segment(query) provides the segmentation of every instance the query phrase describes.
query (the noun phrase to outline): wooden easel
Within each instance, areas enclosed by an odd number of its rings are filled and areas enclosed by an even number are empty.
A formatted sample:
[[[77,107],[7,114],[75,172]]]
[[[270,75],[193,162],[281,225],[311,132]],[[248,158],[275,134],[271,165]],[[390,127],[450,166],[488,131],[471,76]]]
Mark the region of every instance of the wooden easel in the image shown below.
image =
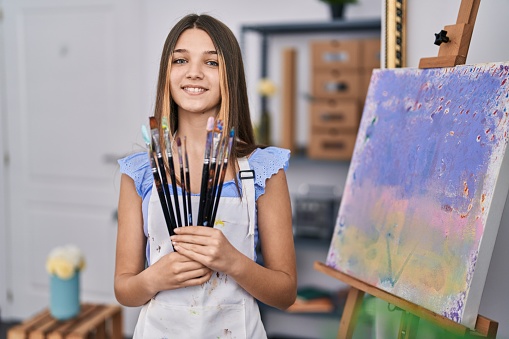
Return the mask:
[[[496,338],[499,323],[478,314],[474,330],[424,308],[332,268],[320,262],[315,262],[314,267],[317,271],[321,272],[348,284],[350,288],[340,322],[337,338],[342,339],[352,338],[365,293],[381,299],[403,310],[402,316],[398,333],[398,339],[410,339],[415,338],[420,318],[425,319],[458,336],[470,336],[490,338]],[[440,49],[437,57],[421,58],[418,68],[429,68],[450,67],[465,64],[479,6],[481,0],[462,0],[456,24],[447,26],[439,33],[435,34],[436,38],[435,44],[440,45]]]
[[[470,335],[480,337],[495,338],[498,328],[498,322],[489,319],[478,314],[474,332],[463,325],[462,325],[415,304],[341,272],[319,262],[315,262],[314,267],[316,270],[339,280],[351,286],[346,301],[341,319],[337,339],[348,339],[352,337],[365,293],[381,299],[404,310],[400,326],[398,338],[403,339],[407,339],[414,338],[417,330],[419,317],[429,321],[443,328],[456,335],[463,336]]]
[[[465,64],[476,19],[480,3],[480,0],[462,0],[457,19],[456,24],[447,26],[439,33],[435,34],[436,38],[435,44],[440,46],[439,52],[437,57],[423,58],[420,59],[419,68],[427,68],[450,67]]]

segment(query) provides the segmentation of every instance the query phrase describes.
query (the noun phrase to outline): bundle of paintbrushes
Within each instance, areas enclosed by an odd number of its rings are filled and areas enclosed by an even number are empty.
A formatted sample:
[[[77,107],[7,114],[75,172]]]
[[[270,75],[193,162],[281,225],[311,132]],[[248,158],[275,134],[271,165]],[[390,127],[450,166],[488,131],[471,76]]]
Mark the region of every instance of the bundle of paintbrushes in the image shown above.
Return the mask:
[[[167,167],[165,163],[165,159],[161,148],[158,124],[154,117],[150,117],[150,133],[142,125],[142,134],[148,150],[148,154],[157,191],[169,233],[172,236],[176,227],[193,225],[193,216],[191,198],[191,188],[188,156],[187,152],[186,137],[182,140],[178,137],[171,141],[167,119],[163,118],[161,126],[163,131],[163,139],[166,146],[166,153]],[[225,177],[234,136],[233,128],[227,136],[223,131],[223,124],[220,119],[215,123],[212,117],[207,121],[205,148],[197,218],[197,225],[214,226],[215,219]],[[180,197],[177,188],[177,181],[172,147],[175,141],[177,145],[177,151],[181,191]],[[180,204],[182,204],[183,217],[181,213]],[[170,194],[170,182],[172,189]],[[168,169],[169,181],[166,168]]]

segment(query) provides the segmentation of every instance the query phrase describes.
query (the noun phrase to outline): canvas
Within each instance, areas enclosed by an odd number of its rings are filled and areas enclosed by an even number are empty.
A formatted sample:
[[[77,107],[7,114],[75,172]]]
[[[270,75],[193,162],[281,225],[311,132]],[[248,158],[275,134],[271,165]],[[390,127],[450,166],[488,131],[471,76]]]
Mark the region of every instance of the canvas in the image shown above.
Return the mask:
[[[509,158],[506,154],[509,125],[509,62],[438,69],[397,69],[375,70],[372,77],[326,264],[331,267],[469,327],[474,328],[482,293],[509,185]]]

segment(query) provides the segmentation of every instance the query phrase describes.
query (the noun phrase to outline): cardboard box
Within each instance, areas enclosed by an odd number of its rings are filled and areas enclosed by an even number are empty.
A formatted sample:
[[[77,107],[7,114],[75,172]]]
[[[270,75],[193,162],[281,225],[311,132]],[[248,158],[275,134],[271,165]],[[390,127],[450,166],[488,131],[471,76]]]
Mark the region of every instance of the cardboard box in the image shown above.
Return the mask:
[[[357,71],[334,69],[327,69],[329,70],[314,71],[312,78],[312,95],[317,98],[342,99],[356,99],[361,98],[360,93],[360,79],[359,72]]]
[[[314,128],[309,136],[308,158],[316,159],[339,160],[351,160],[355,144],[357,134],[356,131],[340,131],[332,129],[318,129]]]
[[[340,100],[330,99],[328,100],[319,100],[313,101],[310,105],[310,119],[312,128],[331,128],[339,130],[354,130],[358,129],[360,118],[360,105],[358,100],[350,99]]]
[[[311,52],[311,66],[312,70],[326,70],[331,68],[352,69],[357,69],[362,67],[362,61],[360,57],[361,47],[359,40],[324,40],[322,41],[313,41],[310,46]]]

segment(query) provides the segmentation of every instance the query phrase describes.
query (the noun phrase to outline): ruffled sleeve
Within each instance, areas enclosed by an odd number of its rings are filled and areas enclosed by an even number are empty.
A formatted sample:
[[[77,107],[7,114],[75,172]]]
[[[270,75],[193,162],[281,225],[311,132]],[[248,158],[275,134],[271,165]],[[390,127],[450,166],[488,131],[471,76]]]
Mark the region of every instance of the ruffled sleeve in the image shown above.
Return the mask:
[[[118,160],[120,167],[120,172],[125,174],[132,178],[135,184],[136,189],[140,197],[144,198],[149,191],[150,191],[153,184],[153,178],[150,167],[148,159],[147,153],[143,152],[139,152]]]
[[[266,181],[281,169],[286,171],[289,165],[290,151],[286,149],[275,147],[268,147],[263,149],[256,149],[248,160],[251,169],[255,171],[255,198],[256,200],[265,193]]]

